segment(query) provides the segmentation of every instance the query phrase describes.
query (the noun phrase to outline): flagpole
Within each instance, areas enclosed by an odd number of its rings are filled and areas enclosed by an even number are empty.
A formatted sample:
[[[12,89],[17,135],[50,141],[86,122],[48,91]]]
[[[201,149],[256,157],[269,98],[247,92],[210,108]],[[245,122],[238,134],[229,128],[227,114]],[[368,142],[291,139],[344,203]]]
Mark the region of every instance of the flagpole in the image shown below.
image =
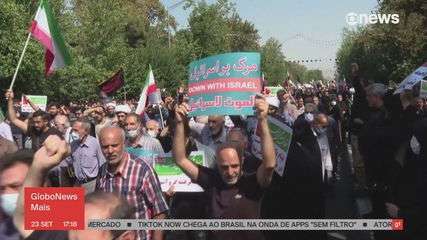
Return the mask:
[[[18,64],[15,70],[11,84],[9,88],[11,91],[12,89],[16,79],[17,75],[18,72],[23,59],[24,55],[26,51],[26,49],[29,43],[29,41],[31,37],[31,32],[29,32],[25,43],[24,48],[21,54],[20,58],[18,62]]]
[[[124,86],[124,95],[125,103],[127,103],[127,95],[126,86]]]
[[[159,111],[161,119],[161,127],[163,130],[164,126],[164,122],[162,114],[161,106],[159,103],[158,108],[159,106]]]

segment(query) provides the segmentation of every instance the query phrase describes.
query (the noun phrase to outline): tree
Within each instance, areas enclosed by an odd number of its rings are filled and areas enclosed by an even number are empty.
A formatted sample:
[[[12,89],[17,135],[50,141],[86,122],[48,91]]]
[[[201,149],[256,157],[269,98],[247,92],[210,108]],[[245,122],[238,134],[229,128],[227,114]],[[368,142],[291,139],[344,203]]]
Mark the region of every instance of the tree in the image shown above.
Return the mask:
[[[343,42],[337,54],[337,65],[340,78],[349,79],[350,67],[351,62],[355,62],[359,64],[361,73],[366,78],[372,81],[386,83],[392,82],[397,83],[401,82],[407,75],[427,60],[427,4],[421,0],[397,0],[393,1],[385,0],[380,2],[377,12],[386,14],[391,13],[395,13],[399,14],[399,24],[378,24],[365,26],[352,31],[346,30],[343,33]]]
[[[273,86],[280,85],[286,77],[286,73],[285,60],[284,56],[282,52],[282,46],[279,41],[273,38],[269,38],[266,42],[261,48],[261,67],[269,85]]]

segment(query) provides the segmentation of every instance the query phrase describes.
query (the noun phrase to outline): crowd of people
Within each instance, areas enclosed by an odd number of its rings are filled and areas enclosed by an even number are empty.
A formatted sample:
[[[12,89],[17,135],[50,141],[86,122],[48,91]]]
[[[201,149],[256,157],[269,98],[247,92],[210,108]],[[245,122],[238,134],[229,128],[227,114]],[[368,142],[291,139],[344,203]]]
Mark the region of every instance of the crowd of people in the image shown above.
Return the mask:
[[[349,161],[352,169],[355,194],[365,194],[371,200],[372,208],[367,218],[404,218],[405,230],[401,232],[375,232],[375,239],[426,239],[426,228],[422,218],[427,212],[427,155],[427,100],[417,97],[412,89],[398,95],[381,83],[375,83],[359,73],[356,63],[352,67],[352,79],[346,83],[316,83],[306,86],[292,84],[286,80],[275,96],[266,90],[256,99],[254,116],[208,116],[188,117],[188,98],[183,87],[177,91],[176,96],[162,91],[162,103],[148,106],[142,114],[135,114],[137,101],[104,101],[73,103],[49,103],[45,112],[28,100],[34,111],[30,113],[24,113],[12,90],[6,91],[7,106],[0,122],[0,239],[234,239],[327,239],[326,232],[318,231],[297,232],[271,231],[88,231],[32,231],[24,228],[24,203],[23,188],[28,187],[58,187],[81,186],[86,190],[85,206],[86,218],[141,219],[225,219],[286,219],[297,218],[306,219],[325,218],[325,198],[340,176],[340,163]],[[175,162],[192,181],[203,188],[204,192],[175,192],[174,187],[163,192],[153,165],[169,152],[173,155]],[[268,123],[269,117],[279,120],[293,130],[284,173],[279,175],[275,170],[277,162],[272,135]],[[201,166],[188,159],[191,151],[204,151],[207,165]],[[262,158],[257,158],[251,151],[252,138],[256,133],[260,138]],[[255,133],[254,122],[258,126]]]

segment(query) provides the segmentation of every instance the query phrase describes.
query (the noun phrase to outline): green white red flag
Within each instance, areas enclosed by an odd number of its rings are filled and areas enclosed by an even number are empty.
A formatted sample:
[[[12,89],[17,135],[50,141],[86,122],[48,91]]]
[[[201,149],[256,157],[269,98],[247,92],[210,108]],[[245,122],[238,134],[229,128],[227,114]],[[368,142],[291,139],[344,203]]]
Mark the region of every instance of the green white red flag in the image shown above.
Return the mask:
[[[152,104],[158,104],[159,94],[155,81],[153,72],[150,64],[149,69],[149,71],[140,96],[137,107],[135,111],[136,114],[140,114],[143,113],[146,106],[148,102]]]
[[[48,75],[52,74],[55,70],[71,64],[71,58],[67,49],[63,38],[60,32],[59,26],[55,19],[51,8],[47,0],[41,0],[34,19],[32,22],[31,31],[32,36],[44,46],[45,50],[45,74]]]

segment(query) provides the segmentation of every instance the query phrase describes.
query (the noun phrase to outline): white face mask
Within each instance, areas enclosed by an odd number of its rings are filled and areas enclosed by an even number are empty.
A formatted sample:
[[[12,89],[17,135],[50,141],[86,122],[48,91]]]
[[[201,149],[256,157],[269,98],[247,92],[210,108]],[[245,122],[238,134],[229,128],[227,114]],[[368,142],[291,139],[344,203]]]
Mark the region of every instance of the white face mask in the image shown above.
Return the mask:
[[[137,137],[139,132],[139,129],[134,129],[136,130],[127,130],[126,133],[126,137],[130,139],[133,139]]]
[[[148,130],[147,133],[148,135],[154,138],[158,137],[157,136],[157,132],[154,130]]]
[[[70,135],[71,140],[74,141],[80,140],[80,136],[77,132],[73,131],[72,131]]]
[[[13,193],[9,194],[4,194],[0,195],[1,208],[3,209],[4,213],[5,213],[9,216],[12,216],[16,208],[19,194],[17,193]]]
[[[410,146],[414,154],[419,155],[420,153],[420,145],[416,137],[414,136],[413,135],[410,141]]]

